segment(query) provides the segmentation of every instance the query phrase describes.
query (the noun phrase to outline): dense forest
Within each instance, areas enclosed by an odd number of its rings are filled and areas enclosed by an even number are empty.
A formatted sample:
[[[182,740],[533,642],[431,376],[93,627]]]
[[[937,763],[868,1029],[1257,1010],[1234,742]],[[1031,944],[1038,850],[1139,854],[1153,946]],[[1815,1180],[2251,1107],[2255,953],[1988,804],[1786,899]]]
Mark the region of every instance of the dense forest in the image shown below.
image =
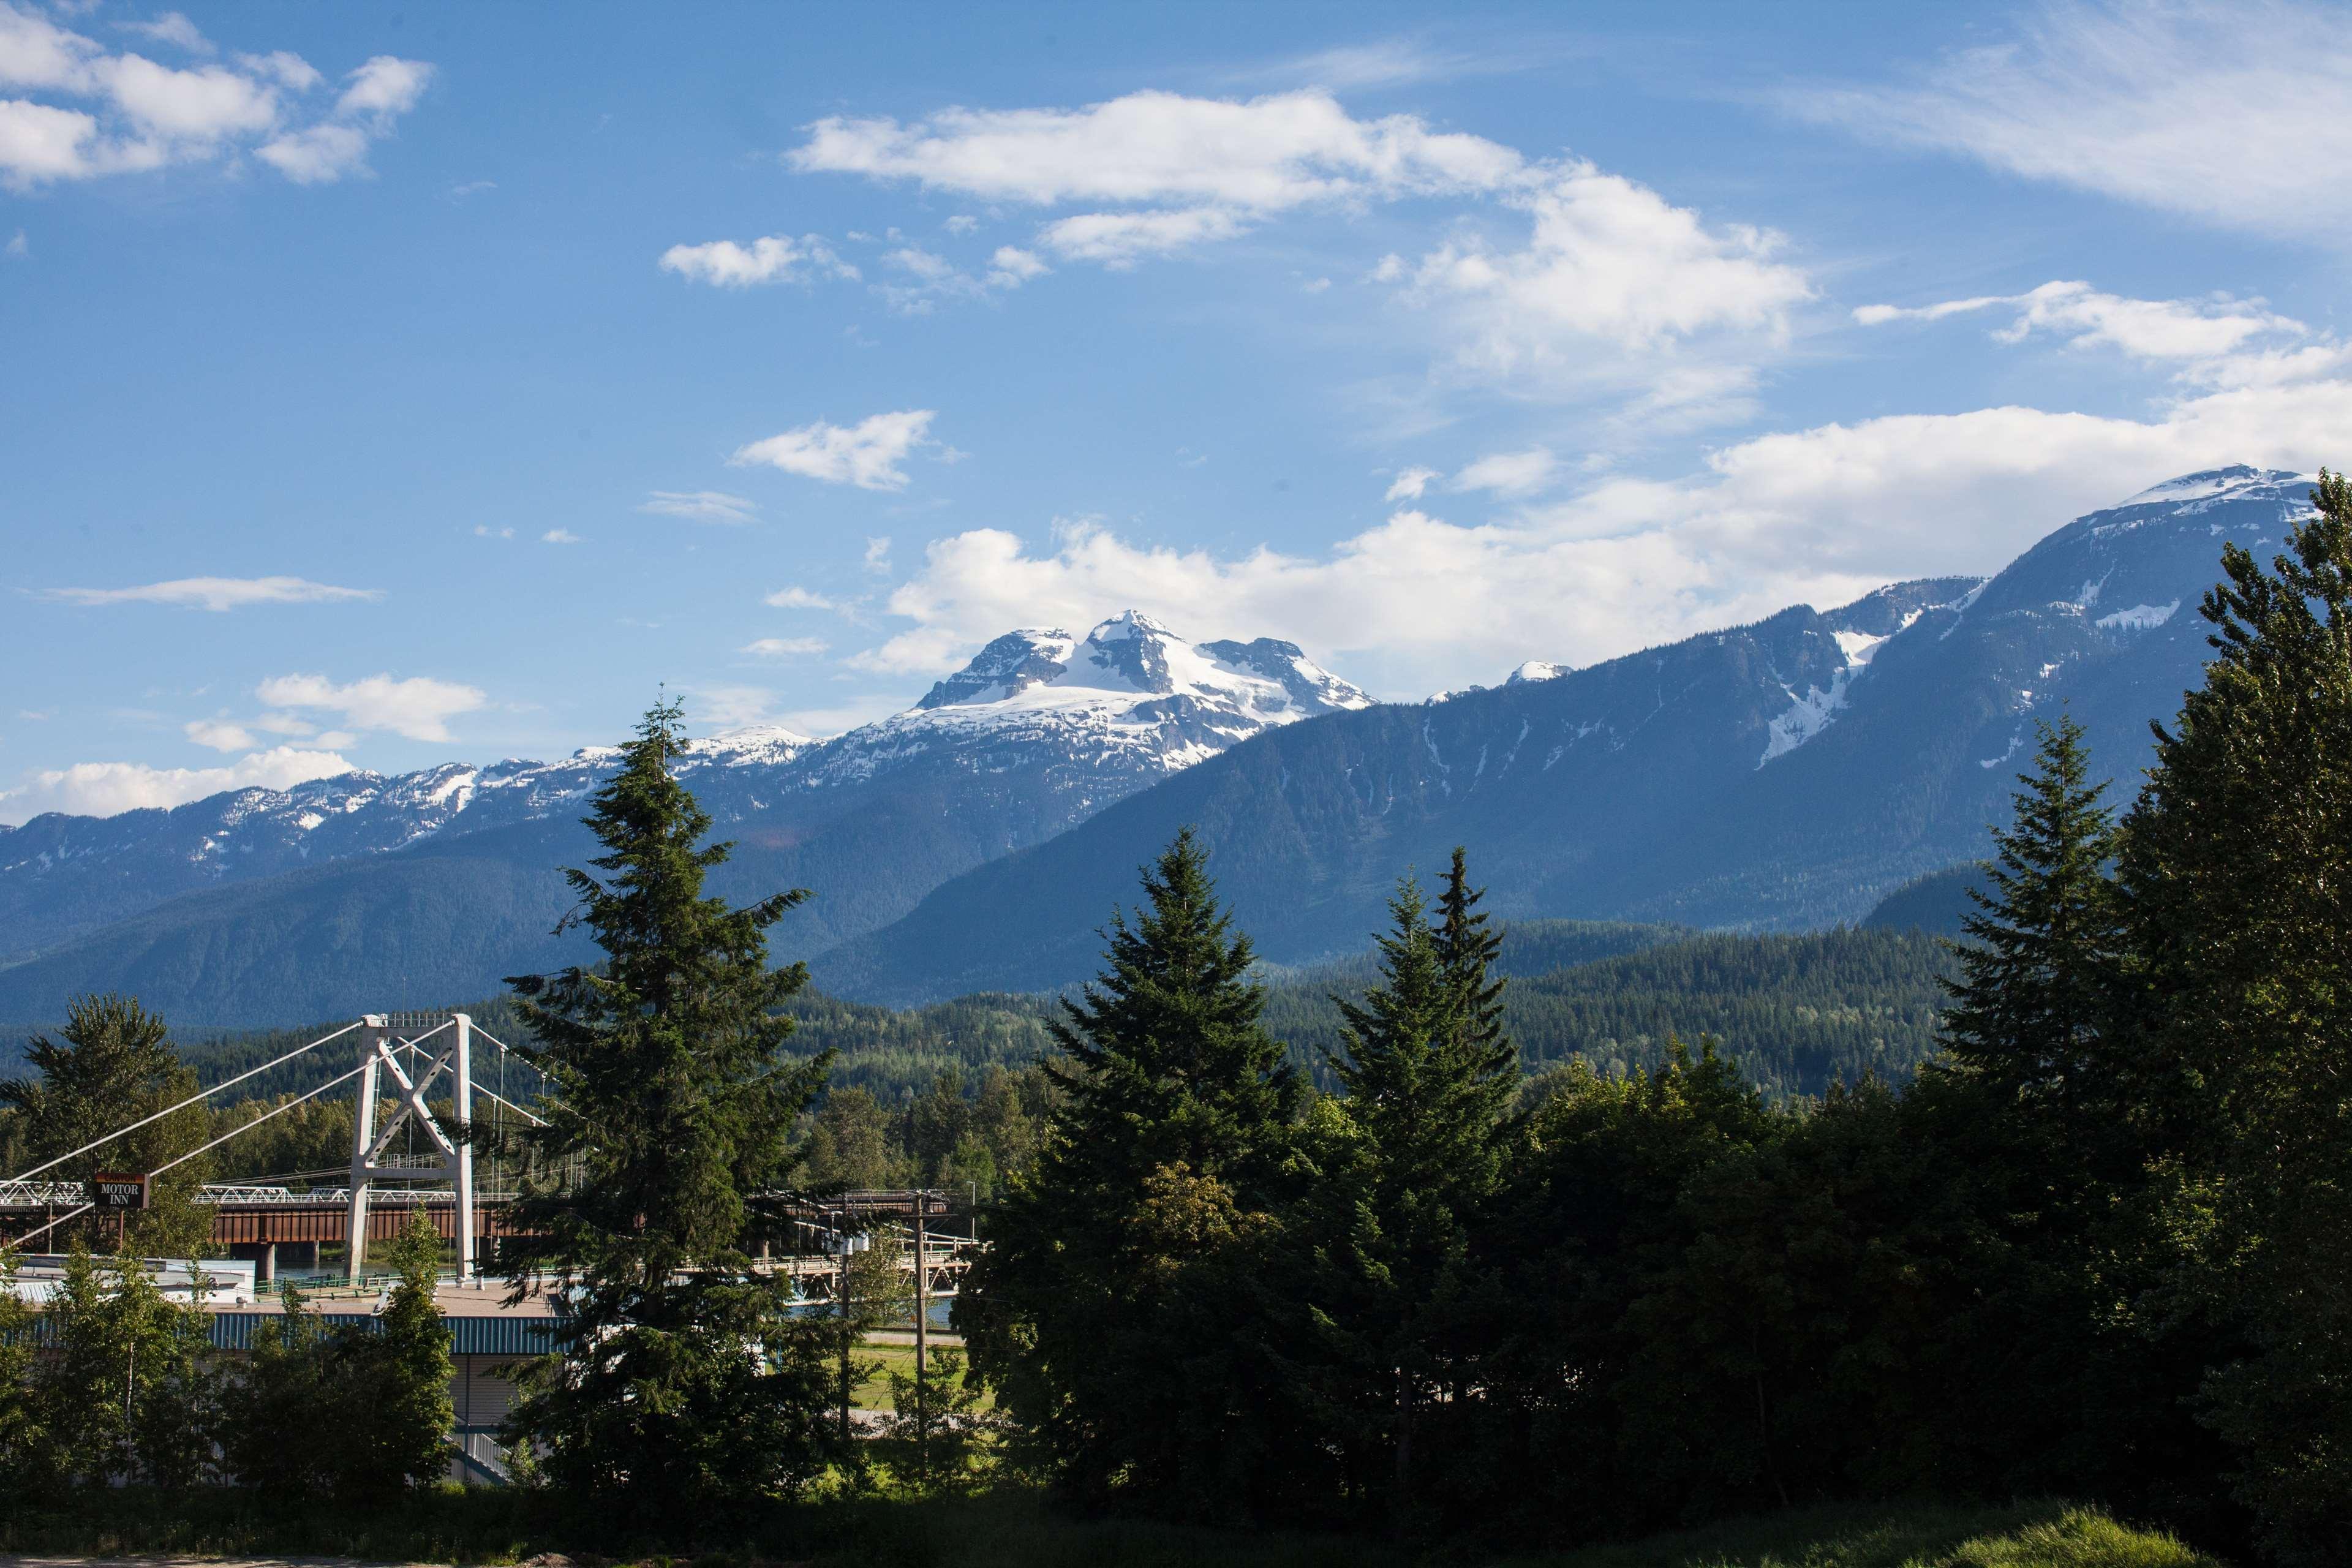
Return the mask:
[[[1695,933],[1680,928],[1542,920],[1505,927],[1496,972],[1513,978],[1503,997],[1507,1026],[1530,1076],[1580,1058],[1605,1075],[1657,1068],[1671,1038],[1711,1038],[1768,1097],[1814,1096],[1870,1073],[1904,1082],[1934,1049],[1947,949],[1916,932],[1863,928],[1798,936]],[[1016,1071],[1054,1053],[1048,1025],[1060,1010],[1055,996],[974,995],[908,1011],[865,1005],[806,991],[785,1006],[798,1026],[786,1049],[800,1057],[835,1051],[824,1102],[851,1094],[826,1133],[826,1147],[870,1151],[817,1162],[824,1174],[877,1187],[917,1173],[945,1184],[982,1186],[1025,1145],[1021,1131],[975,1133],[994,1149],[989,1168],[949,1158],[965,1122],[993,1128],[1006,1101],[996,1079],[1018,1080],[1034,1111],[1043,1080]],[[1359,993],[1377,973],[1370,954],[1313,966],[1265,969],[1267,1027],[1288,1047],[1290,1061],[1322,1091],[1337,1087],[1330,1063],[1344,1041],[1339,997]],[[285,1114],[226,1151],[212,1166],[216,1179],[251,1179],[331,1168],[349,1159],[349,1101],[331,1096]],[[197,1084],[209,1087],[266,1064],[339,1025],[198,1037],[178,1044]],[[322,1083],[345,1065],[322,1052],[249,1078],[234,1095],[269,1105]],[[537,1076],[494,1047],[482,1047],[477,1070],[504,1097],[528,1103],[537,1095]],[[509,998],[489,998],[466,1009],[493,1039],[520,1042],[522,1026]],[[942,1087],[964,1104],[952,1117],[943,1111]],[[953,1123],[961,1130],[940,1148],[937,1128]],[[8,1148],[7,1113],[0,1110],[0,1152]]]

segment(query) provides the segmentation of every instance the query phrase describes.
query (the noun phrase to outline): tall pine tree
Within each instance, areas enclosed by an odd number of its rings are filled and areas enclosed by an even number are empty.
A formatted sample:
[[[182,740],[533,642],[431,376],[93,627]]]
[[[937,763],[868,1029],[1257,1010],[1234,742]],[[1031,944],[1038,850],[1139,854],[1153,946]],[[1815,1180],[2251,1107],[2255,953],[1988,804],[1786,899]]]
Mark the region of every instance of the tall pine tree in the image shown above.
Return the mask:
[[[1331,1405],[1345,1411],[1352,1483],[1367,1499],[1382,1494],[1400,1524],[1417,1517],[1415,1458],[1429,1414],[1475,1385],[1482,1287],[1472,1256],[1473,1240],[1499,1179],[1503,1113],[1516,1089],[1517,1053],[1500,1027],[1500,981],[1488,973],[1499,939],[1486,931],[1457,848],[1434,928],[1417,884],[1408,877],[1391,900],[1392,931],[1377,940],[1381,978],[1359,1003],[1335,997],[1344,1020],[1345,1052],[1330,1064],[1347,1096],[1338,1111],[1346,1131],[1324,1157],[1325,1189],[1310,1205],[1321,1277],[1312,1286],[1342,1387],[1332,1391]],[[1385,1456],[1377,1494],[1368,1450]]]
[[[2112,1033],[2122,947],[2120,908],[2109,866],[2118,848],[2112,812],[2101,804],[2105,783],[2091,784],[2082,725],[2063,715],[2055,727],[2042,725],[2034,769],[2020,777],[2012,824],[1993,831],[1997,858],[1982,870],[1990,890],[1969,889],[1978,910],[1963,921],[1966,942],[1953,948],[1959,976],[1946,985],[1952,1000],[1944,1019],[1944,1045],[1951,1063],[2002,1101],[2018,1100],[2023,1112],[2079,1135],[2076,1110],[2085,1098],[2105,1099],[2113,1081],[2105,1045]]]
[[[1037,1166],[1013,1184],[990,1219],[991,1244],[957,1306],[977,1369],[995,1386],[1024,1447],[1070,1490],[1090,1500],[1199,1516],[1265,1512],[1298,1426],[1271,1363],[1255,1350],[1247,1327],[1247,1260],[1272,1226],[1270,1213],[1285,1191],[1300,1086],[1279,1045],[1258,1022],[1264,994],[1248,977],[1253,950],[1216,902],[1202,848],[1187,829],[1143,876],[1144,907],[1113,915],[1105,970],[1054,1028],[1066,1060],[1054,1069],[1062,1090]]]
[[[2324,469],[2311,498],[2316,513],[2295,526],[2268,570],[2236,544],[2224,549],[2224,579],[2202,603],[2216,655],[2169,731],[2158,731],[2158,763],[2127,825],[2121,875],[2142,973],[2137,1012],[2143,1047],[2157,1067],[2147,1114],[2177,1142],[2181,1184],[2171,1215],[2188,1245],[2175,1285],[2242,1334],[2234,1355],[2227,1332],[2209,1333],[2208,1418],[2238,1455],[2237,1498],[2265,1520],[2266,1545],[2283,1561],[2336,1561],[2352,1528],[2352,485]]]
[[[599,965],[511,980],[535,1044],[525,1054],[550,1079],[545,1124],[520,1135],[540,1168],[567,1174],[524,1194],[516,1227],[528,1240],[501,1252],[519,1295],[541,1269],[573,1304],[557,1351],[530,1368],[509,1432],[555,1484],[653,1513],[793,1490],[818,1473],[835,1454],[822,1327],[792,1316],[789,1282],[748,1268],[752,1195],[782,1185],[797,1159],[791,1129],[823,1085],[831,1054],[794,1063],[781,1053],[793,1024],[780,1009],[805,982],[805,967],[770,968],[766,932],[807,894],[783,891],[741,910],[704,893],[706,873],[727,858],[729,845],[701,843],[712,823],[671,770],[686,748],[681,709],[666,701],[649,710],[585,821],[608,853],[567,875],[581,902],[564,923],[585,925],[606,955]]]

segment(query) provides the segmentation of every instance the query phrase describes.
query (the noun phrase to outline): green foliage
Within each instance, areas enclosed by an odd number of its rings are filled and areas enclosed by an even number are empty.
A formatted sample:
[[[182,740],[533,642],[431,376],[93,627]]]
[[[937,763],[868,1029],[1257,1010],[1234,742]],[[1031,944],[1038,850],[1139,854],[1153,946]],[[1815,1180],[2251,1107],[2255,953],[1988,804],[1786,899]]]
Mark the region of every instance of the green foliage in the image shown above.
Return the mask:
[[[1216,901],[1199,846],[1185,833],[1144,874],[1145,906],[1112,920],[1103,975],[1067,1006],[1055,1034],[1069,1059],[1052,1069],[1064,1098],[1052,1109],[1046,1147],[1034,1172],[1015,1183],[991,1219],[992,1245],[958,1302],[958,1322],[1028,1456],[1078,1497],[1123,1497],[1144,1506],[1246,1516],[1266,1506],[1265,1486],[1291,1483],[1296,1424],[1276,1367],[1242,1332],[1255,1258],[1292,1177],[1292,1125],[1301,1092],[1279,1044],[1258,1023],[1264,993],[1249,978],[1253,952]]]
[[[168,1489],[184,1488],[215,1478],[215,1446],[219,1410],[215,1375],[207,1365],[209,1339],[202,1310],[167,1301],[143,1269],[95,1260],[79,1247],[69,1255],[60,1289],[46,1311],[55,1347],[33,1369],[32,1395],[44,1441],[44,1470],[62,1481],[87,1487],[141,1482]]]
[[[2352,1532],[2352,1326],[2344,1289],[2352,1273],[2352,484],[2323,470],[2307,518],[2267,571],[2236,545],[2224,551],[2224,578],[2202,605],[2216,651],[2203,689],[2189,693],[2126,826],[2120,880],[2133,932],[2137,1047],[2151,1064],[2140,1114],[2175,1154],[2170,1224],[2181,1251],[2171,1282],[2185,1312],[2218,1321],[2206,1385],[2210,1421],[2235,1451],[2237,1499],[2261,1514],[2265,1545],[2284,1562],[2329,1562]]]
[[[25,1054],[40,1077],[0,1083],[0,1100],[22,1117],[24,1151],[35,1163],[45,1163],[193,1096],[198,1085],[169,1043],[166,1025],[131,998],[108,994],[74,1000],[58,1039],[37,1036]],[[122,1245],[128,1253],[195,1258],[210,1241],[210,1217],[194,1206],[190,1196],[204,1179],[203,1160],[184,1162],[152,1183],[148,1209],[128,1215]],[[204,1107],[184,1108],[54,1168],[44,1179],[83,1182],[99,1171],[149,1173],[205,1142],[210,1121]],[[113,1247],[115,1217],[95,1214],[50,1232],[50,1245],[68,1240],[92,1247]]]
[[[982,1480],[990,1446],[1003,1422],[987,1405],[985,1385],[969,1373],[961,1352],[944,1348],[929,1351],[928,1371],[921,1378],[894,1369],[889,1375],[891,1414],[875,1437],[895,1478],[919,1496],[968,1491]]]
[[[568,1179],[527,1186],[518,1215],[532,1239],[502,1254],[522,1291],[530,1270],[547,1268],[573,1305],[561,1352],[530,1366],[509,1429],[515,1446],[537,1448],[537,1473],[572,1492],[611,1494],[619,1506],[658,1512],[787,1492],[807,1484],[833,1457],[836,1437],[826,1420],[825,1331],[791,1314],[788,1281],[748,1269],[749,1194],[783,1185],[798,1158],[791,1131],[823,1083],[827,1058],[789,1063],[780,1053],[793,1024],[780,1007],[805,981],[803,967],[769,968],[766,932],[805,895],[786,891],[740,910],[703,893],[704,877],[729,847],[700,843],[711,821],[669,771],[686,743],[675,704],[651,709],[585,821],[609,852],[567,878],[581,901],[574,913],[606,954],[602,965],[513,981],[533,1043],[521,1053],[548,1078],[547,1125],[517,1135],[521,1151]]]
[[[451,1394],[450,1334],[436,1302],[442,1245],[436,1232],[421,1212],[412,1211],[407,1225],[380,1254],[395,1277],[373,1331],[340,1335],[335,1347],[335,1384],[366,1414],[343,1438],[339,1490],[355,1496],[382,1495],[436,1482],[448,1468],[448,1436],[455,1419]]]
[[[225,1468],[237,1482],[276,1500],[331,1495],[336,1489],[337,1458],[345,1451],[341,1443],[289,1440],[289,1435],[307,1431],[346,1396],[335,1377],[328,1332],[296,1285],[289,1281],[280,1291],[280,1314],[263,1318],[254,1328],[246,1363],[225,1396],[222,1440]]]
[[[1347,1053],[1331,1065],[1348,1095],[1320,1125],[1318,1187],[1286,1219],[1313,1261],[1301,1285],[1326,1361],[1315,1369],[1316,1402],[1330,1412],[1350,1499],[1384,1498],[1389,1510],[1407,1518],[1416,1506],[1415,1447],[1429,1446],[1422,1429],[1447,1415],[1439,1395],[1477,1381],[1481,1321],[1494,1310],[1486,1281],[1470,1258],[1474,1232],[1499,1179],[1503,1114],[1516,1086],[1517,1055],[1501,1028],[1502,981],[1488,974],[1496,950],[1457,852],[1434,930],[1417,888],[1408,878],[1392,901],[1393,931],[1379,940],[1382,976],[1360,1003],[1337,1002],[1346,1023]]]
[[[49,1453],[40,1406],[33,1385],[36,1316],[16,1289],[18,1264],[15,1251],[0,1247],[0,1496],[22,1496],[45,1474]]]

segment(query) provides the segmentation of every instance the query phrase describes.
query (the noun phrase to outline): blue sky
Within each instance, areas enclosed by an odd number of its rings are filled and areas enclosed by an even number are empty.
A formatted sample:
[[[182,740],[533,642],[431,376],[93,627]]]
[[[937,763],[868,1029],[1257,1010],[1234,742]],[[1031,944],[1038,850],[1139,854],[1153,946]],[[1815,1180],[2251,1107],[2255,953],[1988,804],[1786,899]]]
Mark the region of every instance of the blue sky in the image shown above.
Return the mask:
[[[235,784],[566,750],[616,738],[666,681],[705,731],[765,721],[825,733],[905,706],[994,633],[1145,608],[1192,637],[1279,635],[1384,697],[1494,679],[1529,657],[1580,663],[1907,574],[1993,569],[2065,519],[2181,471],[2236,460],[2309,469],[2352,455],[2352,355],[2339,306],[2352,233],[2352,34],[2342,13],[2279,5],[539,7],[38,5],[0,0],[0,818],[173,804]]]

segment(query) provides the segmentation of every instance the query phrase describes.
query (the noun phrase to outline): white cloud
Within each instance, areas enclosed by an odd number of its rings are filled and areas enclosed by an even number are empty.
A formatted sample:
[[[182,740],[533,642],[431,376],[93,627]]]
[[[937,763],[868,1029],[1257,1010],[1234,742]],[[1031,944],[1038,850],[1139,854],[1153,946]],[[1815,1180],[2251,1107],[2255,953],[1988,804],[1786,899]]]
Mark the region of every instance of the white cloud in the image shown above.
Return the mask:
[[[26,230],[20,227],[15,231],[14,235],[5,247],[0,247],[0,254],[10,259],[26,259],[29,256],[29,245]]]
[[[687,518],[697,521],[725,523],[740,523],[751,521],[758,508],[752,500],[727,493],[704,490],[692,492],[655,491],[637,510],[642,512]]]
[[[688,279],[732,289],[806,279],[813,276],[830,276],[853,280],[861,276],[856,267],[841,260],[822,237],[810,234],[796,240],[784,235],[759,237],[746,246],[729,240],[670,247],[659,258],[658,267]]]
[[[1559,468],[1557,458],[1547,448],[1538,447],[1522,452],[1490,454],[1463,468],[1452,479],[1450,487],[1458,491],[1486,490],[1507,499],[1528,496],[1548,487]]]
[[[571,545],[583,542],[582,537],[566,529],[557,528],[544,531],[541,537],[541,542],[558,545]]]
[[[761,638],[744,646],[740,652],[761,657],[775,658],[811,656],[824,653],[829,646],[824,639],[811,637],[787,638],[771,637]]]
[[[514,538],[515,530],[509,525],[494,529],[486,524],[476,524],[473,530],[474,536],[506,540]]]
[[[1237,236],[1245,226],[1239,215],[1223,207],[1194,208],[1129,213],[1096,213],[1075,216],[1051,222],[1039,230],[1039,243],[1065,258],[1099,261],[1115,268],[1132,266],[1140,258],[1168,254]]]
[[[238,724],[225,721],[193,721],[183,727],[187,738],[198,745],[220,752],[244,752],[252,750],[257,744],[251,731]]]
[[[1408,697],[1496,676],[1530,656],[1580,664],[1772,612],[1792,603],[1836,604],[1895,577],[1996,569],[2064,521],[2179,473],[2236,461],[2307,470],[2352,447],[2352,385],[2338,380],[2231,388],[2187,399],[2146,420],[2002,406],[1948,416],[1899,416],[1759,437],[1715,453],[1704,471],[1670,482],[1615,479],[1498,523],[1469,527],[1410,509],[1316,555],[1260,549],[1233,556],[1133,544],[1097,524],[1065,525],[1041,548],[999,530],[976,530],[937,541],[887,603],[908,627],[851,664],[899,674],[946,670],[1008,624],[1083,623],[1114,606],[1138,606],[1197,637],[1263,635],[1273,626],[1388,696]]]
[[[835,600],[798,586],[793,586],[772,593],[764,597],[763,603],[772,607],[799,609],[832,610],[839,607]]]
[[[1265,213],[1313,202],[1490,188],[1517,172],[1522,161],[1514,151],[1474,135],[1433,132],[1416,116],[1396,115],[1371,121],[1354,121],[1328,93],[1311,89],[1235,102],[1147,89],[1079,110],[944,110],[907,125],[887,118],[826,118],[811,126],[808,142],[787,155],[793,168],[914,180],[933,190],[1044,205],[1066,202],[1171,203]]]
[[[1402,284],[1407,300],[1446,312],[1456,368],[1476,379],[1537,387],[1571,387],[1612,381],[1637,384],[1668,404],[1715,401],[1747,385],[1750,360],[1776,350],[1789,333],[1790,312],[1814,292],[1802,269],[1774,258],[1784,243],[1772,232],[1741,225],[1709,226],[1691,209],[1674,206],[1654,190],[1582,162],[1570,162],[1507,201],[1532,220],[1526,245],[1501,248],[1475,233],[1456,237],[1412,263],[1391,256],[1373,273],[1374,280]],[[1729,358],[1659,367],[1692,345]],[[1673,372],[1700,373],[1678,384]]]
[[[318,70],[299,56],[289,51],[278,50],[265,55],[241,54],[236,57],[240,65],[252,74],[274,80],[298,93],[308,92],[321,85],[324,79]]]
[[[1423,467],[1409,467],[1401,472],[1386,491],[1384,499],[1391,502],[1418,499],[1422,496],[1430,481],[1440,477],[1438,470]]]
[[[2158,5],[2053,4],[2022,23],[2011,39],[1955,53],[1904,85],[1792,89],[1783,100],[1792,114],[1845,125],[1863,136],[1960,153],[2003,171],[2095,192],[2231,227],[2341,243],[2352,239],[2352,121],[2342,110],[2352,90],[2352,44],[2340,8],[2260,0],[2212,4],[2179,0]]]
[[[337,101],[336,113],[347,119],[372,118],[382,121],[407,112],[420,100],[435,71],[431,65],[386,55],[374,56],[348,75],[349,86]]]
[[[322,122],[279,137],[257,149],[256,155],[297,184],[330,184],[364,169],[370,142],[367,134],[354,126]]]
[[[310,780],[353,772],[350,762],[332,752],[280,747],[247,755],[225,767],[198,769],[160,768],[128,763],[83,763],[64,769],[37,772],[26,787],[0,794],[0,821],[20,822],[47,811],[103,817],[135,809],[166,809],[227,790],[252,787],[281,790]]]
[[[917,448],[934,444],[927,434],[935,411],[909,410],[873,415],[851,427],[819,421],[740,447],[730,460],[737,465],[761,464],[828,483],[848,483],[866,489],[894,490],[905,488],[909,478],[900,466]]]
[[[421,677],[396,679],[385,673],[340,686],[323,676],[299,674],[268,679],[256,689],[260,700],[270,708],[331,711],[339,715],[346,726],[354,731],[386,730],[413,740],[444,742],[450,740],[447,720],[483,708],[487,695],[475,687]]]
[[[891,556],[892,540],[887,536],[877,536],[866,539],[863,558],[863,564],[867,572],[886,576],[891,570]]]
[[[769,689],[746,684],[686,687],[689,721],[697,726],[724,731],[774,722],[777,694]]]
[[[1051,270],[1034,253],[1014,247],[1001,247],[993,253],[988,279],[991,283],[1002,288],[1013,288],[1046,274]]]
[[[1858,323],[1872,327],[1899,321],[1930,321],[1995,308],[2014,311],[2012,323],[1993,334],[2002,342],[2017,342],[2038,331],[2053,333],[2080,346],[2110,346],[2146,361],[2205,361],[2231,354],[2258,336],[2305,334],[2302,323],[2264,310],[2258,304],[2225,299],[2204,300],[2144,300],[2099,292],[2087,282],[2058,280],[2019,295],[1970,298],[1908,309],[1881,304],[1857,308],[1853,314]]]
[[[207,56],[216,53],[215,48],[184,14],[173,11],[150,21],[119,21],[113,25],[119,29],[136,34],[154,42],[179,48],[188,53]]]
[[[980,226],[979,219],[970,215],[953,215],[944,221],[941,227],[949,234],[960,236],[968,235],[976,231]]]
[[[64,588],[50,591],[47,596],[82,605],[145,603],[198,607],[216,613],[257,604],[366,601],[383,598],[381,591],[341,587],[289,576],[268,576],[257,578],[202,577],[173,580],[118,589]]]
[[[298,99],[320,83],[317,69],[289,51],[237,55],[235,66],[209,62],[184,68],[163,65],[137,53],[110,53],[94,41],[9,0],[0,0],[0,87],[81,101],[71,105],[24,97],[0,98],[0,184],[21,192],[51,183],[226,159],[247,150],[299,184],[326,182],[364,170],[367,147],[415,103],[434,68],[427,64],[379,55],[351,74],[347,89],[324,117],[300,114]],[[156,21],[123,25],[173,47],[205,56],[214,51],[185,18],[173,12]]]

